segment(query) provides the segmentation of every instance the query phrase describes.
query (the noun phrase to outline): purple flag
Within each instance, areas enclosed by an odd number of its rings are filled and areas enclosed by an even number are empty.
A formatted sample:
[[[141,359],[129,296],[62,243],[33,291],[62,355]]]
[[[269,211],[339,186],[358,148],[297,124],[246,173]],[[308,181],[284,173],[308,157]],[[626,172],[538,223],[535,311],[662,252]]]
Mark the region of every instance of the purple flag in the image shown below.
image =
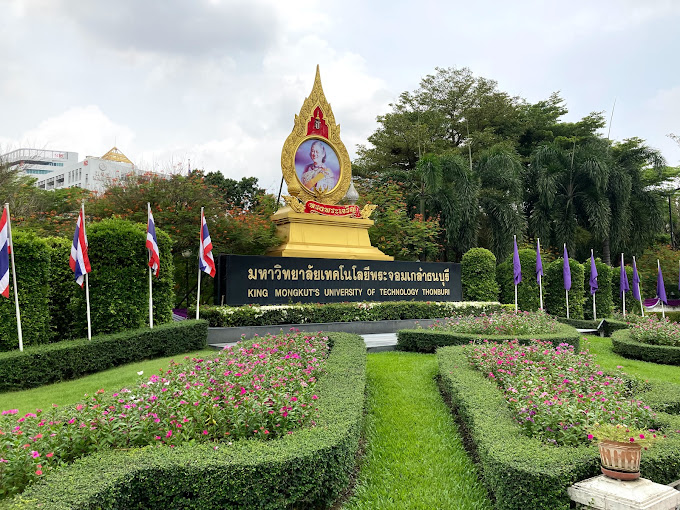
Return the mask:
[[[663,303],[667,305],[667,300],[663,278],[661,269],[659,264],[658,268],[657,287],[657,296]]]
[[[536,263],[536,270],[537,282],[539,282],[541,277],[543,276],[543,269],[541,256],[540,249],[540,240],[537,240],[537,247],[536,256],[537,254]]]
[[[514,284],[517,285],[522,281],[521,266],[518,252],[518,248],[516,240],[516,235],[514,238],[513,267],[514,275]]]
[[[620,297],[622,297],[624,293],[630,290],[626,271],[624,263],[623,254],[622,255],[620,269]]]
[[[590,291],[591,295],[595,294],[598,289],[598,284],[597,280],[598,274],[592,250],[591,251],[591,256],[590,279]]]
[[[563,259],[564,257],[563,266],[563,273],[564,287],[567,291],[571,289],[571,275],[569,263],[568,255],[566,247],[566,244],[564,244],[564,252]]]
[[[632,290],[634,299],[638,301],[641,300],[639,284],[640,284],[640,280],[637,269],[636,264],[635,257],[633,260],[633,275],[632,279],[633,283],[633,288]]]

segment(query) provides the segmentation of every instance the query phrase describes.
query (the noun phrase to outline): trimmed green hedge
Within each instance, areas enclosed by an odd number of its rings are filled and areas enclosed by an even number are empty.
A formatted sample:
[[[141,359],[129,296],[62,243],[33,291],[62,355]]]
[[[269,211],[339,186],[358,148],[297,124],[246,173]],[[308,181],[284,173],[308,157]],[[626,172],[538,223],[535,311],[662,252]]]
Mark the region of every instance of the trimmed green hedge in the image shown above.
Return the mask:
[[[148,261],[148,251],[146,247],[146,225],[116,218],[90,224],[87,228],[89,255],[92,271],[89,275],[92,330],[93,334],[111,333],[142,327],[149,324]],[[158,228],[156,232],[160,255],[159,277],[153,279],[154,325],[171,321],[174,298],[174,271],[170,237]],[[74,302],[77,336],[87,336],[85,290],[77,292]]]
[[[454,315],[476,315],[504,310],[504,306],[494,302],[428,302],[405,301],[401,302],[353,303],[305,304],[271,306],[266,307],[254,306],[233,307],[227,306],[200,306],[200,318],[208,320],[210,327],[226,327],[343,322],[414,319],[431,319],[448,317]],[[195,317],[195,307],[189,310],[189,317]]]
[[[518,294],[518,309],[525,311],[534,311],[538,310],[540,305],[539,288],[536,276],[535,268],[536,264],[536,253],[535,249],[523,249],[518,251],[522,272],[522,282],[517,286]],[[512,254],[506,260],[497,267],[497,278],[500,288],[500,299],[501,303],[514,304],[514,274]]]
[[[459,420],[460,428],[478,461],[483,473],[482,480],[495,499],[496,508],[500,510],[566,510],[570,508],[570,500],[566,489],[575,482],[600,474],[599,454],[596,446],[560,447],[547,445],[538,440],[524,436],[515,422],[500,390],[480,373],[469,365],[461,347],[447,347],[437,352],[441,390],[450,398],[453,409]],[[680,434],[675,434],[642,454],[641,471],[645,477],[663,485],[676,480],[680,469]],[[680,421],[677,417],[660,413],[657,421],[668,428],[677,427]]]
[[[654,345],[642,343],[634,340],[630,337],[630,330],[626,329],[622,329],[613,333],[612,340],[613,352],[629,359],[633,359],[662,364],[680,366],[680,347],[661,345]]]
[[[18,229],[13,231],[13,241],[22,329],[23,345],[26,347],[49,342],[49,309],[48,296],[49,292],[48,279],[50,271],[50,249],[45,240],[39,238],[32,232],[26,232]],[[0,351],[6,351],[19,348],[14,298],[14,281],[10,271],[10,299],[0,298]]]
[[[461,278],[463,299],[471,301],[498,301],[499,288],[496,278],[496,259],[492,252],[483,248],[473,248],[464,254],[461,260]]]
[[[567,319],[566,317],[555,316],[554,319],[562,323],[569,325],[575,328],[582,329],[598,329],[598,327],[602,321],[601,319],[596,321],[592,320],[578,319],[571,318]]]
[[[626,322],[614,319],[607,318],[602,325],[602,329],[606,337],[611,337],[614,332],[623,329],[628,329],[630,325]]]
[[[75,321],[73,300],[81,290],[74,281],[74,275],[69,265],[70,250],[73,242],[65,238],[54,237],[44,239],[51,250],[49,274],[49,293],[48,297],[49,311],[49,334],[50,342],[72,339],[77,337],[74,326]]]
[[[324,376],[317,383],[318,405],[321,417],[316,427],[297,431],[280,439],[269,441],[250,440],[170,447],[148,447],[126,451],[111,451],[89,456],[53,473],[1,507],[23,509],[39,507],[45,509],[87,508],[108,509],[133,508],[227,508],[242,509],[321,508],[330,506],[346,488],[355,465],[362,424],[365,383],[366,353],[364,343],[360,336],[341,333],[329,333],[332,345]]]
[[[563,274],[563,258],[560,258],[545,266],[543,282],[544,288],[544,305],[547,312],[553,315],[566,317],[566,304]],[[577,319],[583,319],[583,310],[585,298],[584,289],[584,269],[582,265],[576,261],[570,258],[569,263],[572,286],[568,293],[569,301],[570,318]]]
[[[439,347],[465,345],[471,342],[487,339],[491,341],[502,342],[508,340],[516,339],[523,344],[528,344],[533,338],[552,342],[554,346],[565,342],[573,346],[578,353],[580,346],[580,336],[576,329],[567,325],[561,325],[561,329],[556,333],[536,335],[487,335],[463,333],[428,329],[402,330],[397,333],[397,350],[428,353],[435,352]]]
[[[82,339],[26,348],[23,352],[16,351],[0,353],[0,392],[26,389],[75,378],[131,362],[184,353],[205,348],[207,340],[207,323],[203,321],[181,321],[158,326],[153,329],[145,328],[109,335],[96,336],[90,341]]]

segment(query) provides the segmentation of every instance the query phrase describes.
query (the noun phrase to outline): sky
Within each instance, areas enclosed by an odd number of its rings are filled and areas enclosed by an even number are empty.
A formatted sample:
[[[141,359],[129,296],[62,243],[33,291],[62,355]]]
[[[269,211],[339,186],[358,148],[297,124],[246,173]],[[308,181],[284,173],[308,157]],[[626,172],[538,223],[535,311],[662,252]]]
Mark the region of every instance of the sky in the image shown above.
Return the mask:
[[[475,75],[496,80],[500,90],[536,103],[558,90],[570,111],[563,120],[575,121],[594,111],[603,111],[608,121],[614,109],[610,135],[615,141],[637,136],[661,151],[671,166],[680,165],[680,146],[666,135],[680,132],[680,3],[676,0],[576,0],[565,2],[485,0],[469,1],[273,0],[0,0],[0,153],[23,147],[79,152],[79,158],[102,155],[115,145],[141,169],[179,172],[191,167],[220,172],[234,179],[255,175],[263,188],[276,193],[281,179],[280,152],[304,100],[312,90],[317,63],[324,89],[351,158],[377,127],[376,116],[387,113],[401,92],[416,90],[421,79],[439,67],[469,67]]]

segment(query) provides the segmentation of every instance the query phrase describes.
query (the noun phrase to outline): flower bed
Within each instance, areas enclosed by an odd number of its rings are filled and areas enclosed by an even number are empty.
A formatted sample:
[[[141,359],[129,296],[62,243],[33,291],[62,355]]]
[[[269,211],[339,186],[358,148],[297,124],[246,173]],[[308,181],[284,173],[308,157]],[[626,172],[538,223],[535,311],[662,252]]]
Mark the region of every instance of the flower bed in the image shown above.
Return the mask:
[[[515,419],[496,383],[468,363],[463,347],[446,347],[437,352],[441,388],[450,398],[451,404],[459,422],[460,428],[479,463],[483,473],[482,480],[495,499],[497,510],[523,510],[529,508],[537,510],[566,510],[570,508],[570,500],[566,490],[573,483],[600,474],[600,460],[595,445],[565,446],[551,446],[536,438],[527,437]],[[680,471],[680,434],[669,434],[669,438],[643,454],[641,469],[645,477],[662,484],[673,482]],[[680,417],[657,413],[656,421],[658,425],[670,430],[680,430]]]
[[[668,345],[656,345],[642,342],[632,339],[632,329],[627,329],[614,332],[612,336],[612,349],[615,353],[627,358],[662,364],[673,365],[680,366],[680,347]]]
[[[84,455],[110,448],[126,448],[156,444],[165,444],[173,447],[189,441],[200,442],[238,439],[253,436],[268,438],[280,437],[298,428],[314,424],[316,395],[314,389],[318,376],[323,373],[328,350],[327,338],[320,335],[290,334],[263,338],[235,349],[229,348],[209,359],[188,359],[181,363],[172,363],[169,368],[141,383],[135,389],[123,389],[107,398],[103,389],[91,398],[65,410],[35,411],[17,419],[13,411],[3,411],[0,432],[4,436],[0,448],[0,496],[10,495],[57,465],[70,462]]]
[[[653,414],[650,408],[633,396],[624,379],[603,372],[587,351],[575,354],[572,346],[565,344],[554,347],[548,342],[535,341],[522,347],[516,340],[500,344],[486,342],[481,345],[469,346],[466,350],[468,362],[501,388],[515,420],[528,436],[538,438],[548,443],[574,446],[585,443],[589,440],[587,430],[595,423],[627,424],[637,428],[650,428],[653,422]]]
[[[325,364],[325,373],[314,385],[309,384],[308,373],[293,386],[301,403],[314,403],[314,413],[308,412],[307,422],[316,421],[316,427],[300,427],[306,420],[295,419],[296,429],[283,433],[263,435],[269,425],[249,421],[248,429],[255,437],[273,437],[267,441],[220,436],[219,416],[212,415],[218,423],[212,424],[219,437],[204,435],[201,426],[195,428],[199,436],[181,444],[172,442],[178,437],[175,432],[188,426],[180,419],[181,427],[172,429],[172,436],[153,440],[156,445],[126,450],[102,449],[52,473],[9,502],[11,508],[72,508],[76,507],[119,508],[175,508],[185,506],[189,501],[194,508],[279,508],[293,506],[321,506],[331,503],[345,487],[354,463],[361,426],[365,377],[365,347],[360,336],[334,333],[329,336],[333,347]],[[239,384],[228,390],[237,399],[243,388],[253,401],[267,402],[259,397],[255,386],[265,386],[251,371],[250,386]],[[191,374],[174,367],[175,379],[184,381]],[[218,373],[227,368],[242,370],[242,378],[246,368],[233,361],[228,367],[220,366]],[[259,365],[258,358],[263,352],[253,350],[250,361]],[[179,395],[172,400],[179,406],[192,407],[193,403],[182,404]],[[156,389],[169,386],[160,380],[150,385]],[[309,351],[303,358],[308,361],[320,355]],[[261,420],[269,420],[269,410],[259,414]],[[291,364],[301,360],[294,356],[287,358]],[[282,405],[273,412],[283,416]],[[256,410],[265,407],[256,403],[252,408]],[[215,361],[203,360],[206,367]],[[297,411],[303,413],[301,404]]]
[[[194,320],[162,324],[151,329],[145,328],[108,335],[94,336],[90,342],[87,338],[25,348],[23,352],[16,351],[0,353],[0,392],[26,389],[75,378],[132,362],[180,354],[202,349],[206,346],[208,328],[206,322]]]
[[[538,313],[522,312],[518,314],[510,313],[494,313],[477,317],[456,317],[447,319],[438,323],[427,329],[403,330],[398,332],[397,349],[401,350],[421,352],[434,352],[438,347],[454,345],[462,345],[487,339],[492,339],[499,342],[506,340],[516,339],[521,343],[527,343],[534,339],[539,339],[550,342],[554,345],[566,343],[574,347],[577,352],[580,344],[580,337],[575,328],[558,322],[546,314]]]
[[[502,310],[504,305],[496,302],[427,302],[406,301],[402,302],[372,302],[276,305],[268,306],[243,306],[239,307],[223,306],[201,306],[200,317],[208,321],[211,327],[259,326],[340,322],[442,318],[453,314],[462,315],[471,315]],[[195,316],[195,309],[189,311],[189,316]]]
[[[680,325],[667,319],[654,317],[631,324],[630,328],[630,338],[638,342],[653,345],[659,345],[676,347],[680,347]]]

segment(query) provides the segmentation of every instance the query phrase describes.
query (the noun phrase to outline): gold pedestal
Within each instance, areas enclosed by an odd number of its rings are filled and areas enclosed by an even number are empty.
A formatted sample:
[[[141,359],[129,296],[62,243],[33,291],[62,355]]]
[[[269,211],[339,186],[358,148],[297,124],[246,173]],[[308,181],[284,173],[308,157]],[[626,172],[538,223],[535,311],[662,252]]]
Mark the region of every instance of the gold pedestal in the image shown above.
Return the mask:
[[[272,217],[277,226],[277,235],[285,239],[284,243],[278,247],[271,249],[266,254],[270,256],[379,260],[393,260],[394,258],[385,254],[371,245],[367,229],[374,224],[373,220],[365,219],[326,216],[308,213],[297,213],[293,211],[288,206],[276,212]]]

